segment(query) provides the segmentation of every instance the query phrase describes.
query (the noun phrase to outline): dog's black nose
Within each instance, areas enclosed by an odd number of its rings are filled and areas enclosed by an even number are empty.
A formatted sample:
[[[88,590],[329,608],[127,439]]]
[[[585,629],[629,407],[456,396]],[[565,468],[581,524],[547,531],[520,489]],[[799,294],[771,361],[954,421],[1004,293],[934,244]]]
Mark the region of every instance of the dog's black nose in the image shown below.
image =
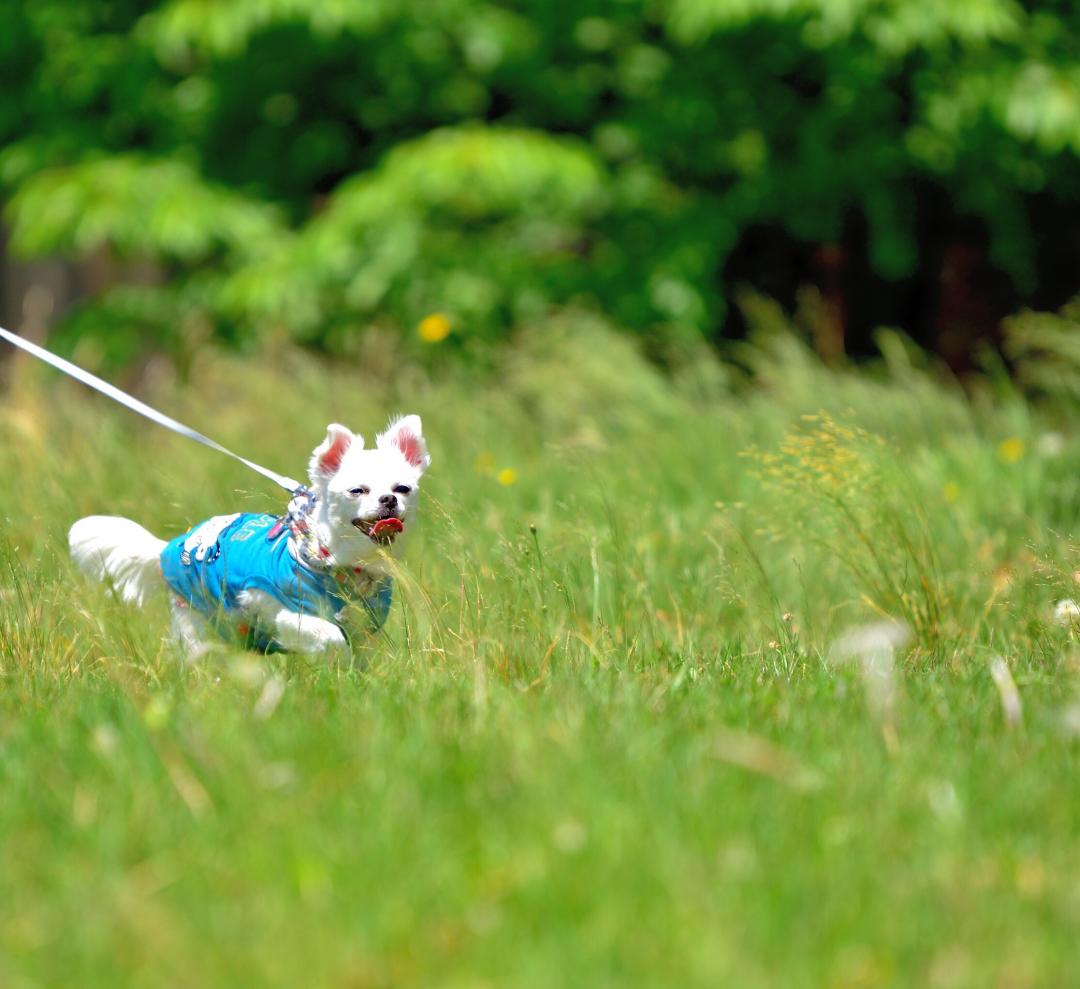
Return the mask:
[[[395,508],[397,505],[397,497],[393,494],[385,494],[379,497],[379,504],[391,508]]]

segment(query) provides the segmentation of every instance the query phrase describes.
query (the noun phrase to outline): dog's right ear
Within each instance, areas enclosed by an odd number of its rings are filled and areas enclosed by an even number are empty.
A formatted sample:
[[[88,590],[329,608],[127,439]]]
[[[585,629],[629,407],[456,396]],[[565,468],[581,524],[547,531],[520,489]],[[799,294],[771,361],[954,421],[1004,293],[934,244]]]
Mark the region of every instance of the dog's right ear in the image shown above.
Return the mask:
[[[341,466],[342,459],[354,441],[359,441],[359,445],[363,447],[363,438],[353,434],[347,427],[335,423],[328,425],[326,439],[313,451],[309,466],[309,477],[313,483],[333,477]]]

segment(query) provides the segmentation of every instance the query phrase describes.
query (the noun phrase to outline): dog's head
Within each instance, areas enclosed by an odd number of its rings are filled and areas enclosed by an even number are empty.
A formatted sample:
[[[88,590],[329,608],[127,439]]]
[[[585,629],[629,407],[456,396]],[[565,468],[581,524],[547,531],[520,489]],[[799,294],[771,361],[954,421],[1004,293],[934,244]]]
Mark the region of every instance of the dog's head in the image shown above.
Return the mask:
[[[328,425],[326,439],[313,451],[309,466],[309,476],[319,504],[318,516],[329,526],[335,543],[350,550],[349,556],[360,559],[368,555],[379,545],[390,546],[411,523],[420,480],[430,462],[419,416],[409,415],[391,422],[377,437],[373,448],[365,449],[363,437],[338,424]]]

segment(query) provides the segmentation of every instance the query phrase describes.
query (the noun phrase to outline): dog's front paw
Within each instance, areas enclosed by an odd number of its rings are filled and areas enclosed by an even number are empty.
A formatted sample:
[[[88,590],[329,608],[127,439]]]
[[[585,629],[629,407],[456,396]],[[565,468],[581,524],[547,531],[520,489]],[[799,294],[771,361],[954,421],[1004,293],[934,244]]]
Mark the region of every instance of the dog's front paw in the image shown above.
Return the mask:
[[[285,650],[318,654],[325,654],[347,649],[347,641],[341,629],[333,623],[313,616],[301,615],[286,610],[279,613],[275,622],[275,639]]]
[[[240,613],[245,620],[258,627],[271,637],[276,645],[288,652],[325,653],[347,649],[347,640],[340,627],[333,622],[311,615],[303,615],[285,608],[267,593],[259,590],[245,590],[237,596]]]
[[[325,621],[326,628],[312,629],[310,633],[310,645],[307,651],[318,653],[328,652],[346,648],[348,643],[341,629]]]

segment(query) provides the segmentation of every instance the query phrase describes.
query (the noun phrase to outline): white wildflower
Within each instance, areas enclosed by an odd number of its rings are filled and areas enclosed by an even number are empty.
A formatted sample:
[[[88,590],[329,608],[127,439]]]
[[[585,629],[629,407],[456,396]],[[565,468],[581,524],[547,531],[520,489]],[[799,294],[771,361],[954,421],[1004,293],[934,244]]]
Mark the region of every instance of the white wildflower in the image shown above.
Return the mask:
[[[1075,738],[1080,738],[1080,701],[1074,701],[1064,708],[1061,714],[1061,727],[1064,733],[1070,737]]]
[[[1019,726],[1022,722],[1022,704],[1019,691],[1006,661],[1001,656],[993,656],[989,665],[989,671],[998,691],[1006,724],[1010,727]]]
[[[897,692],[895,669],[895,653],[910,640],[911,630],[904,622],[885,620],[853,627],[842,634],[835,642],[830,652],[831,661],[836,664],[855,664],[863,684],[868,706],[873,714],[881,723],[887,745],[892,749],[897,745],[894,721]]]
[[[254,716],[259,720],[266,720],[273,714],[285,693],[286,685],[285,679],[276,673],[267,679],[253,709]]]

